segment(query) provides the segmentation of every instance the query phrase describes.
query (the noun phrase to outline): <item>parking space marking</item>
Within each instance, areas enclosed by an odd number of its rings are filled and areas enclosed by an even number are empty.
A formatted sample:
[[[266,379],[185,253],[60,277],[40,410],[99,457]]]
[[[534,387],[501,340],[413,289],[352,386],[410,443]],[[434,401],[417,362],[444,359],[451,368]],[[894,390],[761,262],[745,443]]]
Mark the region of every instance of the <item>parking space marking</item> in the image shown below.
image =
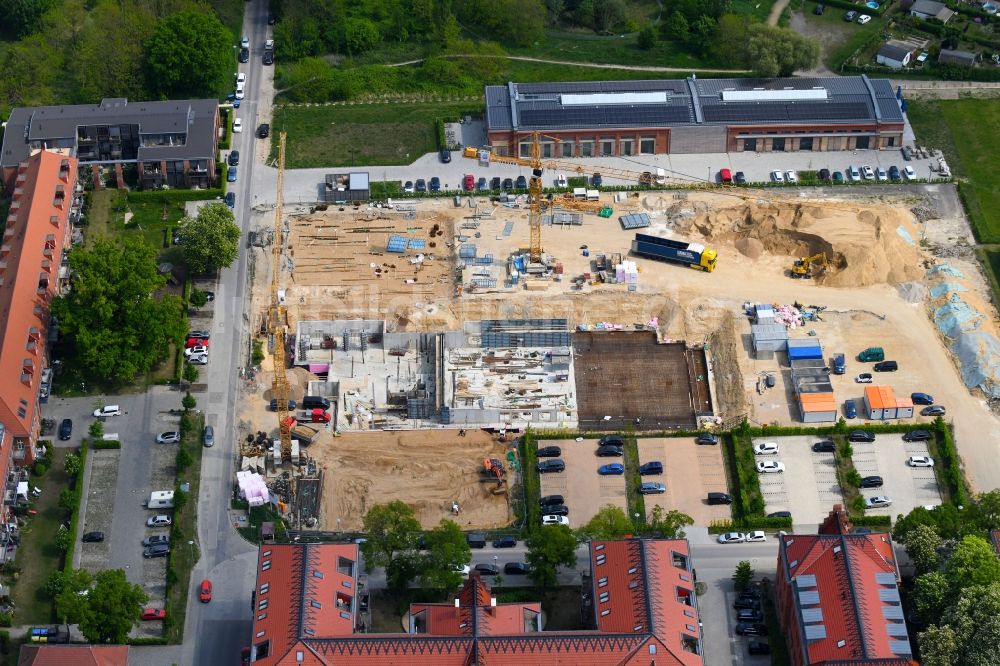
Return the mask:
[[[596,456],[597,439],[579,441],[571,440],[546,441],[545,445],[558,445],[562,451],[561,457],[566,467],[564,472],[540,474],[541,495],[559,494],[564,496],[571,528],[586,524],[604,505],[611,504],[627,509],[624,475],[599,475],[597,470],[602,465],[622,462],[621,458]]]
[[[679,437],[675,438],[637,438],[640,465],[654,460],[664,463],[664,474],[644,477],[642,481],[661,482],[666,485],[666,493],[646,495],[643,499],[648,517],[657,505],[665,510],[677,510],[692,517],[696,525],[708,525],[714,520],[728,519],[731,515],[730,507],[723,505],[708,505],[706,499],[708,492],[724,492],[728,490],[721,450],[718,446],[696,444],[694,438]]]

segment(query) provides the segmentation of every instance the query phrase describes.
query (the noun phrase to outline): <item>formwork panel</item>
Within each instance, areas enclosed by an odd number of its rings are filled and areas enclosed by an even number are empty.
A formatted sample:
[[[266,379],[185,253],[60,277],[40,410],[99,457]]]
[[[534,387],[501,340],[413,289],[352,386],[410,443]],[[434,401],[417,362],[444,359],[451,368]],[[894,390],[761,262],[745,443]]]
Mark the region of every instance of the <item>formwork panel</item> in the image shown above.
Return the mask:
[[[690,367],[685,343],[657,344],[654,332],[601,332],[592,331],[573,333],[579,427],[585,430],[621,430],[631,425],[637,430],[652,430],[694,427],[695,413],[692,391],[692,376],[697,382],[697,373]]]

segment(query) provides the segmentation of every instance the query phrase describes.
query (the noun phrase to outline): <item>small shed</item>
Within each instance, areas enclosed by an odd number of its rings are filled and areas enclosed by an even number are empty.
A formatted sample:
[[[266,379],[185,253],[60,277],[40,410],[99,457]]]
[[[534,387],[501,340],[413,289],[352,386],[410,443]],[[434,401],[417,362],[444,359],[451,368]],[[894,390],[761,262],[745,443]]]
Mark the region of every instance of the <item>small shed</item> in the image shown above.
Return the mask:
[[[838,407],[833,393],[803,393],[799,394],[797,401],[802,421],[806,423],[836,422]]]
[[[977,54],[965,51],[959,50],[941,49],[938,60],[939,63],[948,63],[969,66],[975,66],[979,59]]]
[[[824,359],[821,343],[816,339],[789,339],[787,345],[788,355],[789,361],[807,359]]]
[[[883,420],[909,418],[913,416],[914,409],[912,400],[908,397],[897,397],[891,387],[885,386],[866,386],[864,394],[864,406],[868,418],[874,420]]]
[[[787,350],[788,330],[782,325],[770,323],[772,324],[755,324],[751,325],[752,346],[755,358],[761,360],[769,360],[774,358],[775,352]]]
[[[359,202],[366,202],[370,200],[370,182],[368,172],[352,172],[347,174],[327,174],[325,178],[324,197],[325,202],[337,204]]]
[[[955,13],[944,4],[933,0],[916,0],[910,7],[910,15],[918,18],[925,19],[935,18],[946,24]]]
[[[900,69],[909,65],[912,54],[911,48],[899,42],[891,41],[883,45],[876,54],[876,62],[881,65],[887,66],[896,69]]]

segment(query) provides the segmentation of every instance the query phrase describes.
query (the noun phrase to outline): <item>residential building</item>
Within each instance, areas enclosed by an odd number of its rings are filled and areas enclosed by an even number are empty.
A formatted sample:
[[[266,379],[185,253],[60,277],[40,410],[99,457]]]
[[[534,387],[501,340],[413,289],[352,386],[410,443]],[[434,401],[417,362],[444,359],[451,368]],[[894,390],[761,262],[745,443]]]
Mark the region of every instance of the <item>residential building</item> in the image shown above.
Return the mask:
[[[126,187],[126,170],[136,170],[135,179],[144,190],[166,186],[177,188],[193,187],[208,188],[215,182],[219,119],[218,102],[211,99],[131,102],[123,98],[107,98],[97,104],[14,108],[8,119],[0,155],[0,167],[6,188],[12,187],[18,165],[36,150],[47,149],[65,150],[78,159],[81,166],[90,168],[88,177],[98,189],[104,186],[103,168],[114,187]]]
[[[35,445],[40,427],[39,399],[50,366],[46,347],[50,324],[49,303],[59,290],[64,249],[69,245],[71,229],[69,218],[77,175],[77,160],[59,152],[39,151],[29,156],[18,166],[11,193],[12,198],[0,252],[0,371],[4,378],[0,385],[0,471],[5,481],[4,513],[17,502],[17,484],[23,481],[12,467],[28,465],[36,458]]]
[[[893,41],[889,41],[880,48],[876,54],[876,63],[896,69],[901,69],[909,65],[912,54],[912,49],[907,45],[901,42]]]
[[[129,650],[128,646],[63,645],[39,645],[27,644],[21,647],[17,664],[21,666],[127,666]]]
[[[822,78],[752,79],[699,79],[694,76],[680,80],[513,83],[485,88],[487,139],[496,154],[530,156],[533,132],[541,133],[541,158],[561,158],[647,155],[671,153],[695,153],[813,151],[899,148],[902,144],[904,120],[890,80],[861,76]]]
[[[591,542],[591,584],[581,600],[591,627],[573,631],[544,631],[540,603],[498,603],[487,584],[475,570],[449,602],[412,604],[407,618],[409,630],[383,634],[366,633],[363,619],[369,595],[359,573],[357,544],[266,544],[261,546],[252,603],[254,615],[250,662],[269,666],[311,664],[464,666],[468,664],[608,666],[616,665],[695,666],[703,663],[693,570],[686,540],[632,540]]]
[[[975,53],[959,50],[941,49],[938,59],[938,63],[944,63],[957,64],[971,67],[976,65],[979,60],[979,56]]]
[[[778,615],[788,647],[791,663],[795,666],[817,664],[899,666],[912,666],[912,653],[898,588],[899,574],[890,534],[853,534],[848,516],[841,505],[836,505],[815,535],[792,534],[779,536],[778,572],[774,586]]]
[[[935,18],[946,24],[955,13],[954,11],[949,9],[945,4],[931,0],[916,0],[911,6],[909,10],[911,16],[923,19],[928,19]]]

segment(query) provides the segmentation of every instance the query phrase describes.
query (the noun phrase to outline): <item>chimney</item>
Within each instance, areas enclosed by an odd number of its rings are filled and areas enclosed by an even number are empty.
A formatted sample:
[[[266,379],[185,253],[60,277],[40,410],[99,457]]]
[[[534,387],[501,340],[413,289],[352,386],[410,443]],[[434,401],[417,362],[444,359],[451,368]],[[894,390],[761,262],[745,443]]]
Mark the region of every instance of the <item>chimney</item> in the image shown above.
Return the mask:
[[[454,602],[455,614],[455,618],[458,619],[460,618],[460,599],[455,597]]]
[[[842,504],[835,504],[830,512],[817,531],[818,534],[825,534],[842,535],[850,533],[852,527],[847,514]]]
[[[497,611],[496,612],[497,601],[496,597],[490,596],[490,605],[487,611],[491,616],[496,617]]]

